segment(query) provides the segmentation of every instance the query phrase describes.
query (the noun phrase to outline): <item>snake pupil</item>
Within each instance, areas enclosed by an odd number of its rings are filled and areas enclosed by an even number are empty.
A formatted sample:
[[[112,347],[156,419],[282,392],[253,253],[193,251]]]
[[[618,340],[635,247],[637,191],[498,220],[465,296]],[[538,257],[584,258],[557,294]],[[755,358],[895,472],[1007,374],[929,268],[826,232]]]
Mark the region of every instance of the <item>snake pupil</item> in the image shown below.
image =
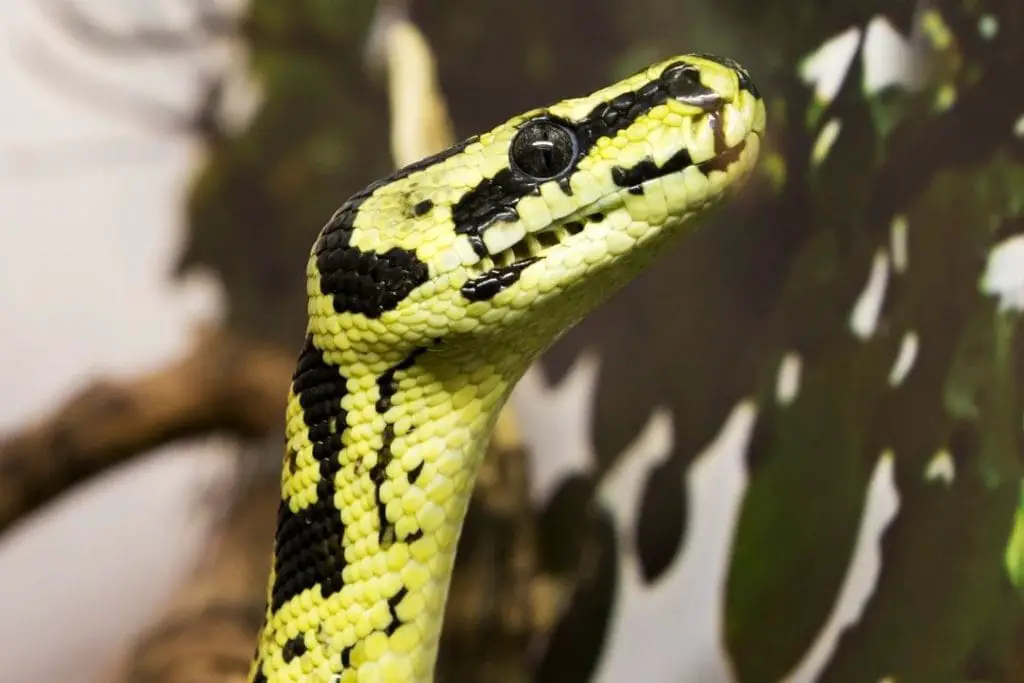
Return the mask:
[[[545,180],[555,178],[571,168],[577,157],[577,143],[574,133],[561,124],[545,119],[529,122],[518,131],[512,142],[510,150],[510,159],[514,167],[520,172],[537,180]]]

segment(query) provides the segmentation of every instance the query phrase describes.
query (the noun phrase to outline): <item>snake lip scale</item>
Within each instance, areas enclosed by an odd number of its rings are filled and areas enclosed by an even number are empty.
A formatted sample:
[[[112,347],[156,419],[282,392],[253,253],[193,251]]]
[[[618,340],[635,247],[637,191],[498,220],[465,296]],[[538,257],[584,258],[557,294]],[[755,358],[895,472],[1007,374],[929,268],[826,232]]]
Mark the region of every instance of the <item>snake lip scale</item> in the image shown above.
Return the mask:
[[[584,206],[563,219],[536,232],[527,234],[511,245],[483,258],[474,270],[481,273],[463,285],[462,294],[470,300],[485,300],[518,278],[524,269],[540,261],[548,249],[565,244],[573,237],[585,231],[587,225],[601,222],[606,214],[617,202],[617,195],[612,195]],[[646,187],[671,174],[683,172],[686,168],[694,167],[706,177],[715,172],[724,173],[734,164],[741,161],[750,136],[760,139],[760,132],[750,131],[742,140],[731,146],[727,144],[723,130],[723,120],[726,116],[724,103],[719,102],[706,113],[705,124],[713,131],[714,155],[698,163],[694,162],[688,149],[683,148],[660,167],[652,162],[645,162],[630,170],[615,166],[612,170],[614,182],[631,195],[644,195]]]
[[[497,416],[519,378],[547,347],[639,272],[710,210],[741,187],[756,163],[765,126],[765,106],[747,71],[731,60],[701,53],[667,59],[591,94],[528,111],[374,183],[345,202],[321,230],[307,260],[308,326],[288,396],[280,501],[265,616],[249,678],[250,683],[428,683],[432,680],[456,548],[477,473]]]

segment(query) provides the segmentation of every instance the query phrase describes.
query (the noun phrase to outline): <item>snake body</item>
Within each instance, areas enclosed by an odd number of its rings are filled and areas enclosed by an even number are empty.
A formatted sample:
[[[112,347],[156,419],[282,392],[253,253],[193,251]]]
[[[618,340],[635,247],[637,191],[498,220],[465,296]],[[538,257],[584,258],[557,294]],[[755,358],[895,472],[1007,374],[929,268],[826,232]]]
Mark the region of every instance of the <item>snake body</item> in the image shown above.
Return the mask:
[[[402,683],[431,681],[456,547],[479,465],[499,410],[530,363],[568,329],[630,279],[698,217],[741,185],[756,161],[765,124],[765,107],[746,71],[732,61],[707,55],[683,55],[657,64],[590,95],[529,111],[377,182],[350,198],[327,222],[313,246],[307,266],[308,328],[288,397],[285,458],[266,615],[249,678],[250,682]]]

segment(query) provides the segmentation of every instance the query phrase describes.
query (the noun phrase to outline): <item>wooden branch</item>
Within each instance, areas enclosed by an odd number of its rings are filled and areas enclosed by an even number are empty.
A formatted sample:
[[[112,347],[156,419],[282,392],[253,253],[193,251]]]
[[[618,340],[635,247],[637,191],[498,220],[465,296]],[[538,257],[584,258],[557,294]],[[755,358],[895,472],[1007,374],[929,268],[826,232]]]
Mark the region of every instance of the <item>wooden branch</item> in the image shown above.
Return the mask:
[[[0,441],[0,534],[19,519],[78,483],[150,449],[171,442],[217,432],[251,436],[265,435],[281,427],[288,384],[294,367],[294,354],[243,340],[221,329],[207,329],[199,333],[192,349],[185,357],[149,374],[123,381],[99,380],[81,390],[56,411],[35,424]]]

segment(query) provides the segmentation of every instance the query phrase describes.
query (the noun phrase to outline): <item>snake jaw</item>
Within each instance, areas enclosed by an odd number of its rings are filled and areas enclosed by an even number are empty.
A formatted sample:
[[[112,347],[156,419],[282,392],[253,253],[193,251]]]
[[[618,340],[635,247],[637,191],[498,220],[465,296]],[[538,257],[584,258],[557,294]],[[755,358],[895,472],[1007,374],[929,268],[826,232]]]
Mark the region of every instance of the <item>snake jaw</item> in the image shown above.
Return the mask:
[[[457,228],[452,241],[431,263],[432,278],[459,292],[447,305],[458,312],[450,330],[460,333],[495,328],[537,315],[528,309],[544,309],[555,321],[564,318],[556,301],[564,289],[577,290],[606,277],[616,282],[624,276],[601,274],[610,271],[634,272],[639,261],[629,255],[681,232],[675,228],[701,214],[743,185],[758,157],[764,125],[764,106],[746,75],[704,58],[681,58],[645,73],[649,85],[620,85],[599,95],[533,111],[487,134],[466,151],[492,159],[515,148],[517,133],[540,125],[546,132],[530,132],[531,140],[560,140],[566,130],[573,138],[562,154],[568,170],[533,180],[517,164],[482,173],[482,180],[451,207]],[[693,73],[695,63],[710,83],[663,86],[658,70],[680,69]],[[409,303],[420,307],[441,290],[437,287],[413,293]],[[654,98],[649,107],[636,114],[642,97]],[[620,103],[607,112],[593,101]],[[550,163],[540,157],[524,160],[525,165]],[[594,284],[594,292],[608,288]]]
[[[562,249],[585,246],[585,242],[570,239],[595,222],[587,217],[610,212],[615,205],[628,204],[632,214],[662,217],[657,223],[691,215],[714,202],[718,194],[741,184],[760,146],[754,147],[751,163],[738,165],[751,133],[761,134],[764,126],[764,106],[746,72],[733,62],[704,55],[688,55],[656,65],[627,80],[586,97],[569,100],[545,109],[533,110],[481,136],[462,149],[467,161],[443,172],[455,190],[448,193],[455,233],[447,245],[425,254],[432,278],[475,279],[496,268],[508,268],[533,258],[531,265]],[[528,140],[549,145],[568,140],[561,158],[565,170],[556,169],[547,177],[533,177],[518,162],[501,159],[522,149],[533,150],[520,134],[529,130]],[[541,152],[533,151],[525,164],[548,164]],[[633,194],[649,193],[643,201],[619,197],[623,188]],[[681,177],[655,185],[647,181],[672,174]],[[515,283],[505,276],[506,285],[489,291],[506,289]],[[645,212],[638,201],[657,205]]]
[[[755,110],[758,101],[748,93],[740,92],[731,103],[721,98],[703,115],[689,119],[679,128],[684,142],[680,145],[650,143],[648,156],[630,171],[622,166],[612,166],[611,173],[617,188],[585,206],[550,212],[557,217],[545,223],[527,225],[515,215],[497,220],[482,231],[489,259],[474,256],[462,261],[462,265],[484,272],[494,264],[504,267],[526,260],[542,258],[547,250],[567,245],[569,238],[579,234],[589,225],[603,220],[603,215],[622,205],[621,188],[632,195],[646,195],[654,185],[653,180],[676,174],[683,176],[688,194],[675,204],[688,206],[681,214],[692,213],[706,205],[710,186],[714,188],[713,195],[725,190],[721,176],[731,173],[734,165],[740,162],[737,172],[745,176],[756,160],[760,139]],[[665,156],[664,149],[678,148],[671,156]],[[468,253],[468,242],[461,242],[461,252]],[[665,219],[676,208],[667,207]],[[738,186],[740,182],[728,182],[729,186]]]

